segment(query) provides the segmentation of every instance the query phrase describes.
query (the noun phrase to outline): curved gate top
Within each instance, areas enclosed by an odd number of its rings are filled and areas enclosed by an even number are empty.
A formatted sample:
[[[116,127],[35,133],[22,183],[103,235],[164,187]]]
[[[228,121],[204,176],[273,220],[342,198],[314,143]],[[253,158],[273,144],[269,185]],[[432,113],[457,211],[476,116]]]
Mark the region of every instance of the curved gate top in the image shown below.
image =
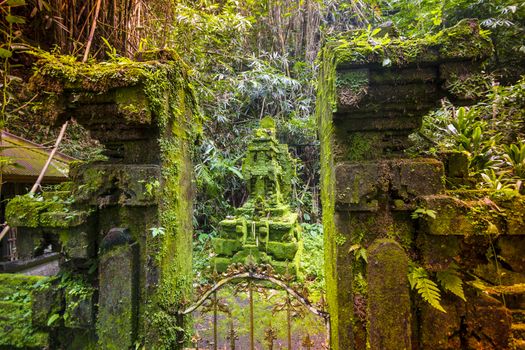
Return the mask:
[[[310,313],[322,319],[324,323],[326,334],[325,344],[329,344],[330,328],[329,315],[325,310],[324,300],[322,296],[317,305],[310,301],[298,284],[292,284],[294,277],[287,273],[283,275],[276,274],[271,265],[239,264],[230,265],[226,272],[221,275],[215,273],[215,284],[202,285],[202,292],[196,302],[182,310],[178,310],[180,315],[187,315],[192,313],[210,302],[206,309],[213,312],[213,349],[218,349],[218,336],[217,332],[218,324],[218,312],[225,312],[224,306],[219,303],[217,297],[218,291],[228,285],[235,285],[243,281],[247,282],[247,288],[249,307],[250,329],[250,349],[255,349],[254,332],[254,299],[253,294],[260,292],[260,288],[256,288],[255,283],[262,283],[264,288],[271,289],[280,289],[286,293],[285,300],[279,310],[287,311],[287,348],[292,349],[292,329],[291,325],[292,319],[291,310],[292,300],[296,301]],[[276,338],[275,330],[267,329],[265,333],[265,338],[269,349],[273,349],[273,342]],[[232,322],[231,334],[227,337],[230,341],[230,349],[235,349],[235,341],[236,337]],[[307,349],[311,349],[314,344],[311,340],[309,334],[305,335],[302,345]],[[195,343],[200,339],[193,339]]]

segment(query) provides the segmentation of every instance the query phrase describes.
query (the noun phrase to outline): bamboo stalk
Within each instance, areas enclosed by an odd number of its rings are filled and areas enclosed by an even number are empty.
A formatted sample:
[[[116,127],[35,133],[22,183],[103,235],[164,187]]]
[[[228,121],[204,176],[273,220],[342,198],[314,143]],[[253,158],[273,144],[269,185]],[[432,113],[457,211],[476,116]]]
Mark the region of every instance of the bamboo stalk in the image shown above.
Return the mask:
[[[101,2],[103,0],[98,0],[96,6],[95,12],[88,40],[86,47],[86,48],[82,62],[86,62],[88,57],[92,42],[97,23],[97,19],[99,14]]]

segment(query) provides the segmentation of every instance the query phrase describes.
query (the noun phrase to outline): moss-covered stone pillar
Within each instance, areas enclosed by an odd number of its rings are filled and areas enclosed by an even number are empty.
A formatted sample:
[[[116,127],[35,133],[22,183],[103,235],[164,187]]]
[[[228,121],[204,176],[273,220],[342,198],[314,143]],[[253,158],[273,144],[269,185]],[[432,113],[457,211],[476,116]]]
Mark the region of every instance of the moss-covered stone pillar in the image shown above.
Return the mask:
[[[317,112],[321,150],[321,192],[325,238],[325,262],[328,306],[331,318],[331,349],[411,349],[412,325],[411,306],[407,276],[407,257],[413,254],[416,227],[410,215],[415,208],[416,198],[443,192],[443,164],[436,159],[407,158],[404,153],[409,144],[408,135],[420,126],[422,116],[439,103],[442,96],[464,101],[469,98],[465,91],[449,88],[456,85],[460,75],[479,72],[479,60],[492,52],[492,47],[486,33],[481,31],[476,21],[467,20],[438,34],[410,41],[384,36],[380,31],[372,37],[364,32],[352,32],[326,44],[322,51],[317,103]],[[380,251],[385,244],[394,247],[389,254]]]
[[[82,345],[108,349],[123,349],[142,344],[149,349],[174,349],[182,347],[184,342],[182,329],[186,326],[177,312],[190,298],[192,277],[192,208],[193,194],[191,148],[200,131],[193,94],[182,63],[174,52],[165,51],[159,56],[154,52],[141,54],[142,60],[85,64],[74,61],[71,57],[44,55],[38,63],[30,84],[48,97],[46,118],[49,123],[58,124],[73,117],[105,146],[106,160],[89,163],[79,163],[72,166],[70,191],[63,193],[65,200],[37,202],[31,198],[22,198],[12,203],[10,214],[12,220],[25,215],[23,207],[32,208],[31,220],[18,220],[21,227],[28,221],[39,231],[59,236],[64,256],[61,269],[94,290],[98,298],[98,311],[92,326],[87,329],[93,336]],[[75,334],[62,327],[58,320],[54,325],[57,334],[71,334],[57,337],[59,346],[80,348]],[[66,307],[57,314],[65,319],[71,314]]]
[[[406,281],[406,276],[408,269],[408,260],[404,250],[394,239],[378,239],[369,247],[368,252],[367,280],[368,286],[369,340],[371,349],[396,350],[411,350],[411,319],[410,296]]]

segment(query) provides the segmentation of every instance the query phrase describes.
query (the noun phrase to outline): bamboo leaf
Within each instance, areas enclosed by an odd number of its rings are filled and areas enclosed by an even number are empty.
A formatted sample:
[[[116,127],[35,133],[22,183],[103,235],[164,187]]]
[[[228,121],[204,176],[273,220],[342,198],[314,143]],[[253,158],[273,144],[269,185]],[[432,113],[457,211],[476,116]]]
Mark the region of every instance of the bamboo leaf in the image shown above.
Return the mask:
[[[54,313],[56,314],[51,315],[48,320],[47,322],[47,326],[50,326],[56,322],[60,316],[61,315]]]
[[[25,18],[21,17],[22,16],[7,15],[5,18],[8,23],[15,24],[24,24],[25,22]]]

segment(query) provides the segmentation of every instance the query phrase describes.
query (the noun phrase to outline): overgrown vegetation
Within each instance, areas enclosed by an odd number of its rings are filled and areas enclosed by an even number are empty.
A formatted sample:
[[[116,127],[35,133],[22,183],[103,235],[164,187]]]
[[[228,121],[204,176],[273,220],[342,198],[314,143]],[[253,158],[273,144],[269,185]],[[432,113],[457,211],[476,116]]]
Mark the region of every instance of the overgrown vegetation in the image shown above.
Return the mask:
[[[496,50],[492,60],[475,76],[457,79],[456,85],[447,87],[451,92],[464,94],[477,102],[470,106],[454,105],[445,99],[440,107],[426,116],[421,130],[413,136],[415,144],[410,153],[438,155],[451,151],[464,154],[467,158],[469,176],[476,181],[464,187],[475,187],[509,195],[525,192],[525,80],[518,69],[525,56],[525,4],[515,0],[440,1],[402,0],[378,1],[308,0],[297,2],[291,0],[262,2],[254,0],[196,1],[154,1],[108,0],[100,13],[95,10],[100,0],[74,2],[62,0],[0,0],[2,15],[0,53],[2,77],[1,127],[45,145],[56,137],[53,127],[34,122],[41,112],[42,93],[31,93],[23,87],[32,58],[27,52],[34,46],[79,58],[86,57],[91,62],[107,60],[117,64],[128,64],[137,52],[155,48],[173,48],[178,52],[184,65],[188,67],[204,118],[204,134],[194,152],[197,193],[194,224],[195,269],[198,283],[209,277],[204,275],[211,255],[210,239],[216,235],[218,223],[246,200],[245,186],[240,171],[240,161],[252,130],[261,118],[269,115],[276,119],[280,141],[289,145],[293,154],[301,159],[297,175],[293,180],[293,208],[300,212],[305,246],[304,264],[305,284],[316,294],[324,289],[323,240],[318,193],[319,150],[313,113],[318,68],[316,58],[321,44],[327,36],[345,37],[347,46],[358,45],[374,54],[397,37],[418,40],[428,34],[437,41],[432,35],[466,18],[479,18],[485,36],[491,39]],[[464,299],[461,283],[456,270],[431,275],[421,267],[413,266],[409,273],[410,283],[426,301],[438,309],[443,309],[439,303],[441,292],[447,290]],[[101,157],[102,149],[79,124],[73,123],[60,150],[81,159],[93,160]],[[353,242],[351,252],[359,271],[364,270],[367,262],[366,248],[359,242]],[[406,58],[385,54],[379,63],[386,67]],[[365,294],[366,281],[360,271],[355,278],[356,290]],[[431,210],[417,209],[414,218],[436,216]],[[164,227],[151,227],[152,237],[164,235]],[[353,29],[366,29],[358,33],[340,33]],[[344,244],[346,237],[340,236],[337,244]],[[0,158],[0,168],[8,161]],[[95,32],[94,40],[90,39],[90,30]]]
[[[419,133],[413,136],[417,143],[414,150],[421,152],[433,154],[448,151],[464,153],[467,158],[469,175],[475,178],[477,187],[499,191],[514,191],[524,193],[523,187],[525,159],[525,133],[523,128],[525,117],[523,112],[525,105],[525,79],[521,78],[515,85],[507,86],[494,85],[481,101],[471,107],[456,107],[446,100],[442,102],[442,107],[432,112],[423,119],[423,126]]]

